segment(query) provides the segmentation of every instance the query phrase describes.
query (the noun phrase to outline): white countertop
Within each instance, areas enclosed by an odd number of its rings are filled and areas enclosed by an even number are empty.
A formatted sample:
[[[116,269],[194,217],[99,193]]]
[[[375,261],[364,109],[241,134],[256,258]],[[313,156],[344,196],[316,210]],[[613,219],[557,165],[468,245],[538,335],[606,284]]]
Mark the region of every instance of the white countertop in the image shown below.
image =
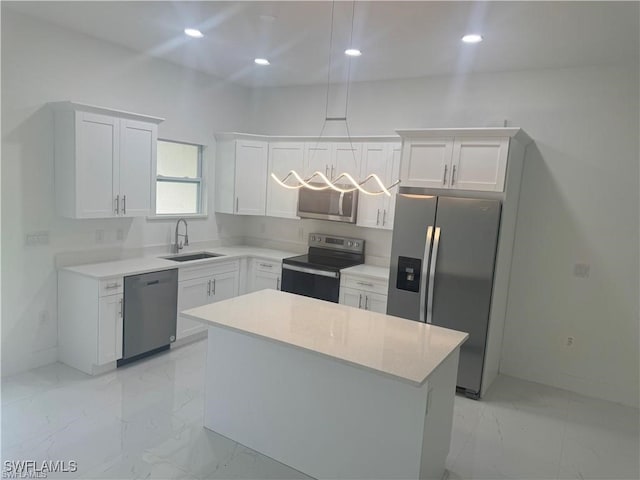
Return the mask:
[[[231,247],[220,247],[182,252],[181,255],[186,255],[191,253],[204,252],[223,254],[219,257],[183,262],[178,262],[161,258],[172,255],[171,253],[98,263],[66,267],[62,269],[97,279],[102,279],[139,274],[154,271],[175,268],[186,268],[199,265],[219,263],[244,257],[254,257],[280,261],[284,258],[297,255],[297,253],[249,246],[235,246]]]
[[[341,270],[341,274],[351,274],[386,281],[388,281],[389,277],[389,268],[387,267],[374,266],[374,265],[361,264]]]
[[[468,338],[468,334],[431,325],[315,299],[273,290],[264,290],[183,311],[184,316],[203,323],[231,329],[307,350],[403,380],[420,386],[442,361]]]

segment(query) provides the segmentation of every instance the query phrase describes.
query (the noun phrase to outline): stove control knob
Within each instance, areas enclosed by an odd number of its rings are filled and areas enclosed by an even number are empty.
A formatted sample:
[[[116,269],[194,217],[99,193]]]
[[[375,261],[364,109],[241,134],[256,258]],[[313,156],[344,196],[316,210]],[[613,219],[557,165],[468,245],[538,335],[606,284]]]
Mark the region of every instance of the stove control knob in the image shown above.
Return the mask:
[[[352,247],[353,246],[353,242],[352,241],[348,241],[347,244],[348,247]]]
[[[355,245],[355,247],[359,247],[360,246],[359,242],[356,242]]]
[[[316,239],[316,237],[315,236],[311,236],[311,241],[315,241]]]

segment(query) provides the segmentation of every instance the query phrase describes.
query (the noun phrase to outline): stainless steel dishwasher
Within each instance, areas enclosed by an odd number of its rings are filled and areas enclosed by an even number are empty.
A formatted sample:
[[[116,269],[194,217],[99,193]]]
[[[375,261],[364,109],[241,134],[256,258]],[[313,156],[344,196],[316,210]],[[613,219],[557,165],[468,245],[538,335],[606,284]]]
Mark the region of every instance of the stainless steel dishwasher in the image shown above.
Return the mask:
[[[124,277],[123,346],[123,358],[117,362],[118,366],[169,348],[170,343],[174,342],[176,334],[178,269],[165,270]]]

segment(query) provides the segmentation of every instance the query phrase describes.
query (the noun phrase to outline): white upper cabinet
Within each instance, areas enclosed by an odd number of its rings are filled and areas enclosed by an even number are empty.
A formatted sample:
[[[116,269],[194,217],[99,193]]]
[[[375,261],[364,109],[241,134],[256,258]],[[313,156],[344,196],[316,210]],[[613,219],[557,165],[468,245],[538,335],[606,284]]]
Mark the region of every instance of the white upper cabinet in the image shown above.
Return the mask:
[[[353,177],[356,181],[360,181],[360,170],[362,154],[362,144],[354,142],[337,142],[333,144],[332,163],[330,173],[330,179],[335,180],[341,173],[346,173]],[[339,183],[350,183],[345,179],[341,179]]]
[[[327,142],[305,142],[304,159],[305,165],[304,174],[305,178],[310,177],[314,172],[319,171],[329,178],[331,175],[330,168],[332,164],[332,144]]]
[[[227,135],[219,135],[217,139],[216,171],[215,208],[216,212],[243,215],[265,215],[266,207],[267,173],[268,165],[268,145],[266,141],[241,138]]]
[[[279,180],[283,180],[291,170],[295,170],[299,175],[303,175],[304,167],[304,151],[305,147],[304,143],[298,142],[271,142],[269,145],[267,184],[266,215],[269,216],[289,218],[297,218],[297,210],[298,190],[284,188],[279,185],[271,178],[270,174],[274,173]],[[297,183],[294,177],[286,181],[293,185]]]
[[[370,174],[376,174],[387,187],[398,179],[399,172],[401,147],[399,143],[379,143],[365,143],[362,147],[362,158],[361,171],[359,176],[362,181]],[[393,188],[391,197],[384,194],[372,196],[360,193],[359,198],[357,222],[358,226],[389,229],[393,229],[393,215],[397,190]],[[379,191],[379,186],[375,181],[370,180],[362,186],[370,191]]]
[[[72,218],[106,218],[126,216],[144,216],[150,213],[152,184],[154,176],[157,142],[157,125],[163,119],[69,102],[53,103],[55,123],[55,177],[57,210],[60,215]]]
[[[235,187],[236,193],[236,213],[246,215],[265,215],[266,201],[266,183],[268,163],[268,143],[259,141],[238,140],[236,143]]]
[[[424,139],[407,141],[404,148],[401,172],[402,186],[413,186],[437,188],[447,188],[449,180],[450,171],[453,148],[453,139],[443,138],[436,138],[432,139]]]
[[[332,181],[342,173],[349,173],[354,179],[359,180],[360,167],[362,152],[362,145],[358,142],[307,142],[305,145],[305,176],[310,177],[314,172],[319,171]],[[344,180],[346,184],[349,181]]]
[[[506,171],[509,142],[509,138],[504,138],[490,139],[475,139],[456,138],[454,142],[450,183],[451,188],[482,191],[503,191]]]
[[[521,129],[511,128],[435,129],[399,131],[405,141],[402,154],[401,171],[402,186],[479,191],[501,192],[505,191],[505,182],[509,152],[510,138],[518,134]]]
[[[119,181],[121,196],[121,214],[125,216],[144,216],[150,213],[152,184],[155,180],[155,160],[157,156],[157,126],[148,123],[125,119],[120,122],[120,159],[119,166],[120,172]]]

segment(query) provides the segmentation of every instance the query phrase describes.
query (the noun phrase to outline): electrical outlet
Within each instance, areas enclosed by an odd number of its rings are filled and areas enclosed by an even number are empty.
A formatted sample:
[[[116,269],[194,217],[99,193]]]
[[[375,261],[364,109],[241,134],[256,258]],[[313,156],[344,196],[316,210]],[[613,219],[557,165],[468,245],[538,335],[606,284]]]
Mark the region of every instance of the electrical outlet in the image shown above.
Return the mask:
[[[49,231],[39,231],[37,232],[30,232],[25,235],[25,245],[28,246],[45,245],[49,244]]]
[[[124,240],[124,232],[122,228],[118,228],[116,234],[116,238],[119,242],[120,241]]]
[[[298,237],[300,241],[304,240],[304,231],[303,227],[300,227],[298,231]]]
[[[573,346],[574,342],[574,337],[570,336],[569,335],[566,339],[566,346],[570,347]]]
[[[266,230],[266,226],[264,222],[261,222],[260,225],[260,233],[264,234]]]
[[[97,229],[95,232],[95,242],[98,244],[100,244],[104,242],[104,230],[102,229]]]
[[[590,266],[589,264],[581,263],[575,263],[573,272],[575,277],[582,278],[588,278],[590,273]]]

